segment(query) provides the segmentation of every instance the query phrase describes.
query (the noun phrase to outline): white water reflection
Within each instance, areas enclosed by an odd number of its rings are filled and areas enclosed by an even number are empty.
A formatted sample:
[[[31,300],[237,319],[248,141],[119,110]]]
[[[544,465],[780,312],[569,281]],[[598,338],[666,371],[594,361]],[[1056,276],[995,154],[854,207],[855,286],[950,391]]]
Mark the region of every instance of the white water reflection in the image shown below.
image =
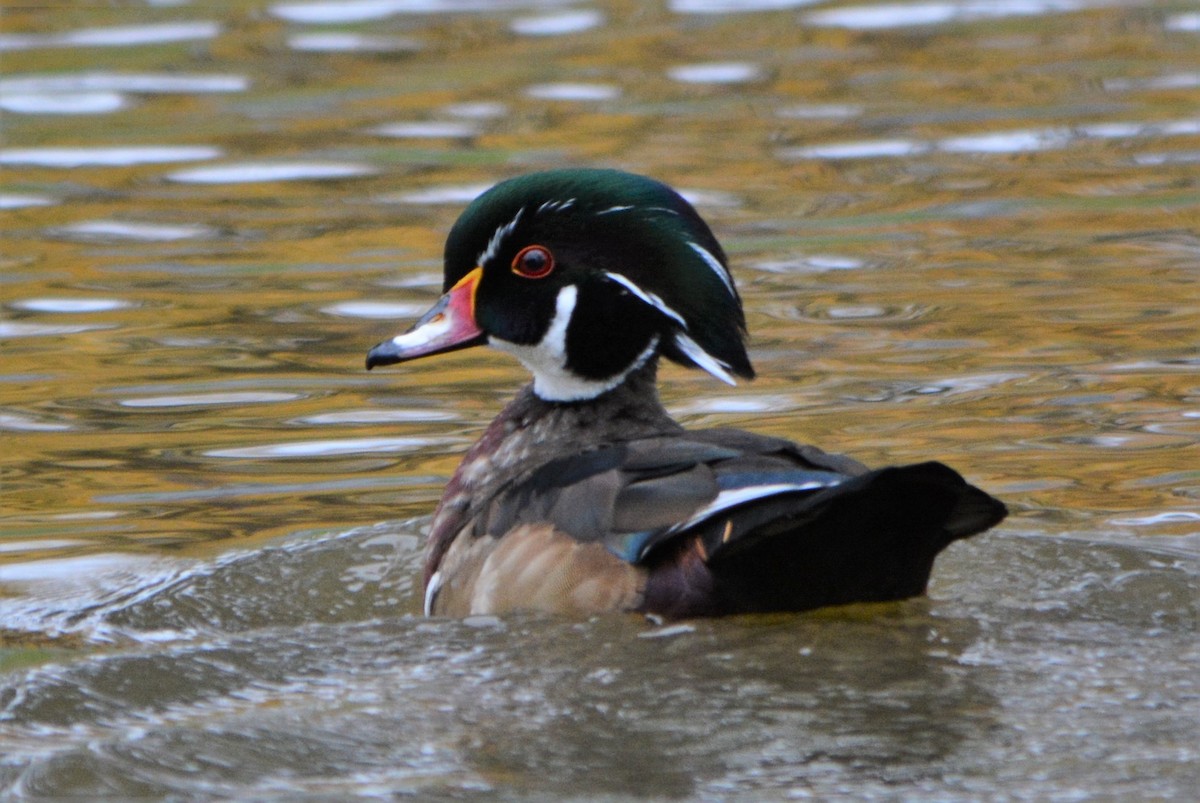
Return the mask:
[[[820,0],[670,0],[667,7],[672,11],[678,13],[707,14],[717,14],[770,11],[791,9],[814,4]]]
[[[844,256],[815,254],[782,260],[765,260],[752,263],[749,267],[770,273],[784,274],[793,273],[821,273],[830,271],[851,270],[860,269],[869,266],[865,260],[853,257]]]
[[[616,99],[621,95],[621,88],[610,84],[578,83],[563,82],[533,85],[526,89],[526,94],[534,98],[542,100],[592,102]]]
[[[404,139],[409,138],[418,139],[422,138],[439,139],[466,139],[474,136],[479,132],[474,126],[463,123],[439,121],[418,121],[393,123],[382,125],[369,129],[368,132],[379,136]]]
[[[124,240],[146,242],[167,242],[181,240],[216,237],[219,232],[214,228],[199,224],[167,224],[110,220],[97,220],[80,222],[51,230],[58,236],[84,240]]]
[[[124,95],[113,92],[90,92],[84,93],[40,94],[8,94],[0,95],[0,110],[20,114],[47,114],[70,115],[102,114],[114,112],[128,106],[129,102]]]
[[[45,432],[68,431],[73,429],[72,425],[65,423],[41,420],[21,414],[12,412],[0,412],[0,429],[19,432]],[[0,547],[4,543],[0,541]]]
[[[798,405],[797,398],[783,394],[749,395],[742,393],[737,396],[722,397],[713,396],[672,406],[669,411],[674,415],[681,416],[711,414],[736,414],[778,412],[795,409]]]
[[[750,82],[758,79],[763,75],[757,65],[746,62],[710,62],[673,67],[666,72],[672,80],[684,83],[709,84],[732,84]]]
[[[221,149],[209,146],[142,145],[134,146],[52,147],[30,148],[0,148],[0,165],[22,165],[58,168],[73,168],[97,166],[109,167],[205,160],[220,157],[222,153]]]
[[[1118,78],[1103,81],[1103,88],[1114,91],[1146,90],[1172,90],[1191,89],[1200,87],[1200,72],[1195,73],[1176,73],[1144,78],[1134,78],[1130,79]]]
[[[916,141],[903,139],[887,139],[885,140],[874,140],[854,141],[785,149],[780,151],[780,157],[787,159],[860,159],[909,156],[929,152],[930,146]]]
[[[783,149],[778,153],[782,158],[801,159],[856,159],[911,156],[926,154],[934,151],[969,154],[1003,154],[1026,153],[1066,148],[1077,141],[1094,140],[1111,140],[1181,136],[1192,136],[1200,133],[1200,119],[1182,119],[1178,120],[1147,123],[1120,121],[1081,124],[1077,126],[981,133],[952,136],[930,141],[907,139],[866,140]]]
[[[243,92],[250,84],[248,77],[233,74],[175,73],[135,73],[87,71],[74,73],[55,73],[16,75],[0,78],[0,94],[15,93],[120,92],[143,94],[201,94]]]
[[[1166,511],[1149,515],[1112,519],[1113,524],[1142,527],[1147,526],[1156,526],[1164,524],[1191,523],[1200,523],[1200,513],[1192,511]]]
[[[191,21],[187,22],[169,22],[152,24],[93,28],[46,34],[12,34],[0,35],[0,51],[53,47],[119,47],[162,44],[212,39],[222,30],[218,23],[210,21]]]
[[[258,446],[220,449],[203,452],[210,457],[240,459],[286,459],[339,456],[361,454],[412,452],[437,446],[442,446],[462,442],[460,438],[410,437],[386,437],[382,438],[357,438],[278,443]]]
[[[427,14],[473,12],[493,12],[506,10],[562,4],[549,1],[527,0],[523,2],[516,0],[343,0],[316,0],[311,2],[278,3],[270,7],[270,14],[288,21],[305,24],[343,24],[372,21],[402,14]]]
[[[421,42],[411,39],[357,33],[346,31],[327,31],[297,34],[288,37],[288,46],[293,50],[305,52],[350,53],[356,52],[375,53],[416,53],[422,48]]]
[[[0,553],[37,552],[50,551],[88,545],[88,541],[73,539],[47,539],[20,541],[6,541],[0,542]]]
[[[443,107],[442,111],[449,116],[480,120],[498,118],[508,113],[508,108],[504,103],[492,101],[454,103]]]
[[[1132,161],[1138,165],[1150,166],[1172,164],[1191,164],[1200,163],[1200,151],[1183,151],[1181,152],[1159,153],[1147,153],[1134,155]]]
[[[812,120],[827,119],[839,119],[860,116],[863,112],[863,107],[855,104],[807,104],[803,105],[782,107],[774,111],[777,116],[784,119]]]
[[[71,335],[92,331],[117,328],[114,324],[47,324],[22,321],[6,321],[0,320],[0,338],[45,337]]]
[[[428,308],[428,304],[376,301],[348,301],[322,307],[321,311],[327,314],[345,317],[394,320],[411,318],[423,314]]]
[[[435,205],[469,203],[492,186],[491,183],[481,184],[438,186],[415,191],[389,194],[378,196],[377,200],[383,203],[424,204]]]
[[[9,307],[30,311],[53,313],[90,313],[108,311],[133,307],[134,303],[118,299],[94,298],[32,298],[10,302]]]
[[[1167,30],[1182,31],[1200,31],[1200,13],[1183,13],[1168,18],[1165,26]]]
[[[377,173],[377,169],[367,164],[349,163],[297,162],[287,163],[262,163],[246,162],[175,171],[167,176],[170,180],[183,183],[212,184],[276,182],[314,180],[328,180],[363,177]]]
[[[91,585],[91,579],[100,574],[106,574],[116,571],[135,573],[143,566],[154,564],[159,562],[147,557],[129,554],[106,553],[102,554],[8,564],[0,564],[0,583],[50,583],[71,585]]]
[[[168,395],[123,399],[117,403],[126,408],[167,408],[201,406],[215,406],[278,403],[297,400],[303,398],[302,394],[283,392],[259,391],[246,391],[242,392],[220,392]]]
[[[935,146],[942,151],[962,153],[1012,153],[1031,152],[1065,147],[1072,141],[1073,137],[1071,130],[1065,128],[1036,131],[1017,131],[990,133],[945,138],[937,142]]]
[[[852,6],[812,12],[805,15],[805,21],[816,26],[841,27],[862,30],[875,30],[966,21],[976,19],[1015,16],[1033,16],[1051,13],[1061,13],[1079,10],[1088,5],[1080,0],[1005,0],[1001,3],[994,0],[959,0],[959,2],[893,3],[865,6]]]
[[[56,199],[40,195],[8,193],[0,193],[0,210],[20,209],[29,207],[48,206],[58,203]]]
[[[297,419],[297,423],[320,426],[339,425],[440,422],[457,420],[459,416],[453,412],[425,409],[396,409],[371,409],[353,410],[309,416]]]
[[[543,16],[518,18],[511,23],[510,28],[516,34],[530,36],[557,36],[583,32],[600,26],[604,21],[604,16],[597,10],[580,10]]]

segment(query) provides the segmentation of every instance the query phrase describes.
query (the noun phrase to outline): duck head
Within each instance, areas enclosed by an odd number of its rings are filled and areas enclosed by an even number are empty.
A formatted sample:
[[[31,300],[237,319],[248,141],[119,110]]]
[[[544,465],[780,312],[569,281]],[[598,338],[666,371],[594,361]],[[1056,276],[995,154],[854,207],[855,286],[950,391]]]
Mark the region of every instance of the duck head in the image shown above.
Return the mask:
[[[533,173],[499,183],[468,205],[449,233],[444,254],[444,296],[409,330],[370,349],[367,368],[485,344],[514,355],[533,373],[535,394],[548,401],[577,401],[593,398],[621,384],[633,371],[660,355],[686,366],[701,368],[726,383],[755,375],[744,347],[746,331],[742,307],[721,246],[692,206],[670,187],[646,177],[614,170],[568,169]]]

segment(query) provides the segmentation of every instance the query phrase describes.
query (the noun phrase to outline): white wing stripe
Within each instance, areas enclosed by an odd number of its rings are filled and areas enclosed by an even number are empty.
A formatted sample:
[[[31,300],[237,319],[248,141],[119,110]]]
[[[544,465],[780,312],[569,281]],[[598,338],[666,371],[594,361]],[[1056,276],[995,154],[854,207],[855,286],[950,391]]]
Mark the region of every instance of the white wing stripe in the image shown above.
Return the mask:
[[[800,483],[781,483],[721,491],[713,501],[693,514],[690,518],[669,528],[668,533],[674,533],[687,529],[725,510],[750,501],[783,493],[813,490],[837,485],[839,482],[823,482],[814,480]]]

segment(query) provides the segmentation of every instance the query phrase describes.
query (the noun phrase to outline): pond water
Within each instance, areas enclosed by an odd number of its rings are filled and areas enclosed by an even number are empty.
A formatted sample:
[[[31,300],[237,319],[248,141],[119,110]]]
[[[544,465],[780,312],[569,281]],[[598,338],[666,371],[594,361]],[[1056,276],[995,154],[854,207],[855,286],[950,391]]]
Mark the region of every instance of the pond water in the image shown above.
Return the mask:
[[[2,291],[0,403],[0,797],[348,798],[352,796],[973,799],[1191,798],[1200,779],[1200,15],[1189,1],[843,2],[671,0],[667,3],[431,0],[148,2],[6,9],[0,34]],[[892,605],[659,626],[634,618],[424,620],[417,581],[423,527],[459,455],[526,377],[510,358],[481,349],[367,375],[364,350],[403,327],[438,295],[442,238],[465,202],[491,183],[530,169],[570,165],[611,166],[652,174],[686,191],[728,248],[746,305],[759,380],[730,389],[695,371],[663,370],[666,404],[689,426],[733,425],[819,444],[875,464],[941,458],[1008,503],[1013,514],[1000,528],[943,554],[928,599]]]

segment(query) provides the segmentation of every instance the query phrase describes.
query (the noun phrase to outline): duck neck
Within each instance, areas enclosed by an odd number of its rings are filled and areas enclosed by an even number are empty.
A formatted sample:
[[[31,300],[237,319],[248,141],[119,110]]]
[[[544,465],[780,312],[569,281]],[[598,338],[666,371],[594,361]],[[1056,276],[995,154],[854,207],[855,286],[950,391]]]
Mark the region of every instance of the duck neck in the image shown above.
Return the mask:
[[[487,473],[510,478],[519,477],[556,455],[575,453],[630,439],[682,431],[680,425],[671,418],[659,400],[656,383],[657,361],[651,360],[630,374],[625,381],[608,391],[590,399],[566,402],[542,399],[531,385],[524,387],[489,426],[478,442],[468,451],[458,472],[464,481],[473,483],[477,480],[468,470],[471,463],[485,459],[489,465]]]

